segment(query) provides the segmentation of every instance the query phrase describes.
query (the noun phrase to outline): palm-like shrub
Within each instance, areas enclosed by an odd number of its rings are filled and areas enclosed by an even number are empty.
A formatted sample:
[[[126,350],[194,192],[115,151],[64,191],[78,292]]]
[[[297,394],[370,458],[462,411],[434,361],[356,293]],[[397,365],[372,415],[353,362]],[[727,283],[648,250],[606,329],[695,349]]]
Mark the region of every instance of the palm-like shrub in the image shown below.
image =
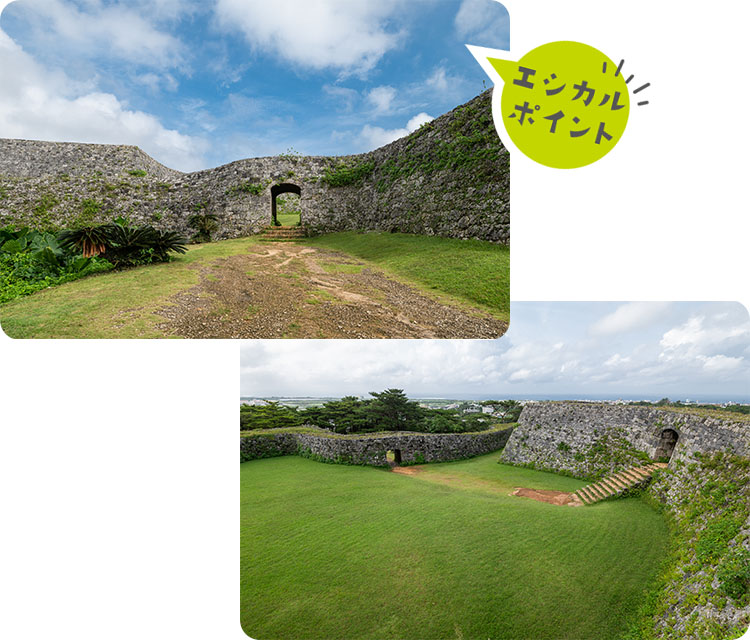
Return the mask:
[[[151,249],[153,242],[154,230],[150,227],[136,227],[120,222],[113,222],[102,227],[105,233],[106,243],[105,257],[116,266],[132,266],[152,262]]]
[[[218,229],[218,215],[204,212],[191,215],[188,219],[188,224],[198,232],[194,235],[194,239],[200,242],[211,242],[211,234]]]
[[[187,252],[186,243],[186,239],[176,232],[172,231],[168,231],[154,230],[152,241],[152,248],[156,257],[161,261],[169,261],[169,252],[183,254]]]
[[[97,256],[103,253],[108,246],[108,225],[91,226],[73,230],[65,230],[60,232],[57,237],[57,241],[62,248],[76,249],[81,251],[83,257],[90,257]]]

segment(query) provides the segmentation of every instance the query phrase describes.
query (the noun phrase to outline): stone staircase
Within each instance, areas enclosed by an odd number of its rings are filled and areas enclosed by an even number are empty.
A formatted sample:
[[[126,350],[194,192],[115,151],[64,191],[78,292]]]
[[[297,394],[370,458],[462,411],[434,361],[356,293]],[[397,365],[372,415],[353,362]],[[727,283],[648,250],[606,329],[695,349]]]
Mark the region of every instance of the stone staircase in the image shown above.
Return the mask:
[[[300,226],[268,226],[264,231],[260,240],[272,242],[289,242],[301,239],[306,237],[306,231],[304,227]]]
[[[640,467],[633,467],[611,475],[595,483],[586,486],[574,493],[584,504],[591,504],[622,493],[627,490],[650,481],[654,471],[667,467],[667,463],[653,463]]]

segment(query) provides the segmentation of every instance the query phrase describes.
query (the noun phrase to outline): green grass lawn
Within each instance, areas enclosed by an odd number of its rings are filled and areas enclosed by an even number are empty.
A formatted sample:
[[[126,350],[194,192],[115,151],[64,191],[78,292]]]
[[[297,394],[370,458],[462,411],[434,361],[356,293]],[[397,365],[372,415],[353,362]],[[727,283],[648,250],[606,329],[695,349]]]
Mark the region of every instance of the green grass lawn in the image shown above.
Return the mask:
[[[389,272],[418,283],[431,290],[446,293],[480,307],[507,321],[509,321],[510,251],[507,247],[484,241],[474,240],[461,240],[431,236],[421,236],[406,234],[342,232],[325,235],[310,239],[309,244],[341,251],[372,263]]]
[[[286,214],[277,212],[277,220],[281,225],[286,226],[295,226],[299,225],[300,221],[300,213],[288,213]]]
[[[209,263],[214,260],[247,251],[248,246],[257,242],[255,237],[189,246],[188,253],[176,257],[169,263],[144,266],[124,271],[100,274],[44,290],[26,297],[18,298],[0,306],[0,323],[6,334],[14,338],[141,338],[163,337],[153,326],[159,321],[152,312],[164,305],[169,297],[199,283],[198,272],[187,267],[196,262]]]
[[[195,261],[209,265],[222,258],[244,253],[259,240],[256,236],[191,246],[185,255],[175,257],[172,262],[97,275],[47,289],[0,305],[0,323],[5,333],[14,338],[152,338],[164,335],[155,327],[161,319],[153,312],[168,304],[168,298],[199,283],[198,271],[189,268]],[[507,321],[509,317],[508,249],[483,242],[397,234],[365,234],[343,233],[306,240],[311,246],[327,247],[350,254],[404,282],[455,304],[469,303]]]
[[[241,624],[255,640],[320,638],[325,640],[368,638],[418,639],[613,640],[626,629],[667,548],[667,527],[661,516],[639,499],[630,498],[577,508],[554,506],[508,495],[514,486],[571,491],[584,483],[571,478],[497,464],[497,453],[466,461],[428,465],[413,478],[373,468],[323,464],[297,457],[257,460],[241,465]]]

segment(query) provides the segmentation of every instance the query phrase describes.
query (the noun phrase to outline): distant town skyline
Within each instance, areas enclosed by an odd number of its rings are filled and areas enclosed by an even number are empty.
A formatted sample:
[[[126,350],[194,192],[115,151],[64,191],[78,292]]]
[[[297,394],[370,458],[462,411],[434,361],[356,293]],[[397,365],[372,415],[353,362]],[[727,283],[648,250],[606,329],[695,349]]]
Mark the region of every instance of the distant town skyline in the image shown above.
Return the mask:
[[[241,352],[241,397],[315,397],[361,395],[391,387],[402,388],[410,397],[472,399],[488,398],[656,400],[666,397],[677,400],[750,402],[750,316],[739,303],[525,303],[512,304],[510,329],[503,338],[491,341],[394,340],[388,341],[283,341],[243,342]]]

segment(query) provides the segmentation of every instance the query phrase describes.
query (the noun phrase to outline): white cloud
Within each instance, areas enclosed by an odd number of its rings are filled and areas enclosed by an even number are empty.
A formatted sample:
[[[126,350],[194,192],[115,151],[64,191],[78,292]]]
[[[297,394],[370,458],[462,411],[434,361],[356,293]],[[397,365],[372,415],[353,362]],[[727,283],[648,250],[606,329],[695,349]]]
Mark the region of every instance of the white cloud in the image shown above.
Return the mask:
[[[240,30],[253,47],[276,55],[285,60],[303,68],[323,69],[330,68],[363,73],[373,68],[384,54],[398,45],[404,34],[389,27],[388,20],[400,7],[398,0],[381,0],[377,2],[342,0],[275,0],[271,6],[266,0],[217,0],[215,11],[222,27]]]
[[[617,367],[621,365],[629,363],[632,359],[628,356],[624,357],[619,354],[618,352],[613,355],[604,362],[604,366],[611,367]]]
[[[590,330],[593,335],[611,335],[641,329],[662,317],[668,307],[668,303],[642,302],[634,302],[621,305],[612,313],[605,316],[593,324]]]
[[[368,92],[367,97],[368,102],[375,108],[375,115],[390,113],[392,106],[392,104],[396,96],[396,90],[390,86],[380,86],[372,89]]]
[[[346,341],[247,342],[242,345],[242,395],[330,395],[359,394],[394,386],[413,394],[435,394],[474,393],[499,397],[510,394],[557,394],[575,397],[604,393],[614,398],[632,394],[643,397],[693,397],[707,394],[748,397],[749,359],[723,351],[717,353],[714,339],[724,336],[736,336],[719,343],[729,347],[740,333],[743,350],[750,342],[747,314],[742,310],[720,318],[727,304],[676,304],[661,321],[658,332],[650,331],[614,349],[610,341],[592,340],[579,332],[597,313],[596,304],[514,303],[515,314],[528,317],[522,339],[512,328],[498,341],[441,341],[437,340],[361,341],[351,345]],[[670,333],[672,344],[701,343],[701,351],[664,360],[661,338]],[[555,318],[563,308],[569,319],[547,326],[541,320],[543,306]],[[670,330],[676,316],[683,321]],[[701,316],[700,327],[692,320]],[[526,313],[525,306],[535,313]]]
[[[743,358],[733,357],[729,357],[722,355],[715,355],[717,356],[707,357],[703,360],[705,370],[710,373],[722,373],[737,371],[743,364]]]
[[[397,129],[386,129],[368,124],[364,126],[360,134],[360,138],[369,150],[378,148],[403,137],[415,131],[424,124],[434,119],[433,117],[425,113],[420,113],[409,120],[406,127]]]
[[[750,340],[750,322],[746,320],[738,323],[725,315],[721,314],[713,316],[701,315],[692,316],[684,323],[665,332],[660,341],[661,352],[660,359],[665,362],[691,363],[696,361],[702,361],[706,370],[710,370],[718,372],[730,370],[744,361],[742,353],[748,353],[748,344]]]
[[[495,0],[463,0],[455,19],[455,27],[460,38],[470,40],[469,44],[473,44],[501,48],[507,43],[509,35],[509,19],[507,9]]]
[[[175,1],[164,1],[135,7],[131,4],[119,3],[104,5],[97,1],[85,3],[85,9],[65,0],[35,0],[18,4],[18,9],[23,12],[24,22],[32,31],[31,37],[36,39],[53,40],[56,46],[68,51],[75,50],[88,56],[113,57],[149,67],[168,68],[184,65],[187,50],[179,39],[159,28],[149,17],[175,16],[180,7]]]
[[[340,101],[344,110],[347,111],[351,111],[354,105],[360,98],[359,92],[353,89],[339,86],[326,84],[322,88],[325,93],[335,99]]]
[[[165,128],[155,116],[141,111],[129,109],[114,95],[97,91],[91,83],[76,83],[60,71],[49,71],[36,62],[0,29],[0,137],[46,140],[138,145],[161,162],[176,169],[191,170],[204,166],[202,156],[206,146],[202,140]]]
[[[426,82],[427,85],[441,92],[445,92],[449,87],[447,71],[444,67],[439,67],[429,76]]]

